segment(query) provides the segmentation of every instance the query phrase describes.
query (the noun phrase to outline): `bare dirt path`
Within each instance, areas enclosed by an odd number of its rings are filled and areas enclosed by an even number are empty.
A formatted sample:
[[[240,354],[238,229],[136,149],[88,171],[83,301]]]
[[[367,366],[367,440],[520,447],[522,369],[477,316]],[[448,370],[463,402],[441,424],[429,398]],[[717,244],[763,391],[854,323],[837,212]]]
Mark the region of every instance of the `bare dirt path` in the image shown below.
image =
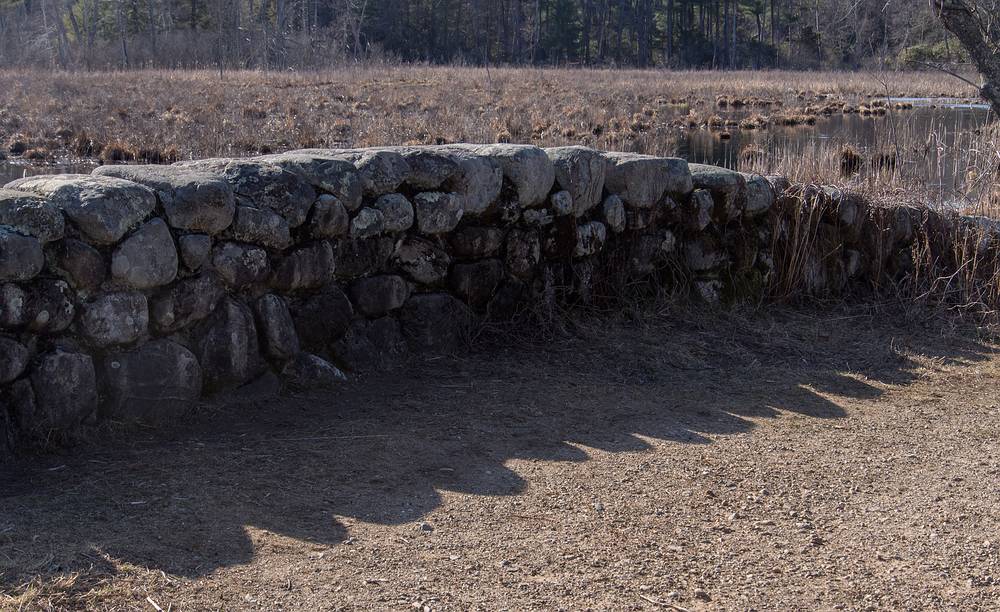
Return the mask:
[[[694,324],[668,321],[605,327],[575,338],[424,362],[348,385],[337,394],[213,406],[185,430],[45,458],[41,468],[0,479],[0,608],[195,610],[434,609],[460,610],[939,609],[983,610],[1000,608],[1000,364],[993,345],[963,333],[858,314],[782,311],[764,316],[707,315]]]

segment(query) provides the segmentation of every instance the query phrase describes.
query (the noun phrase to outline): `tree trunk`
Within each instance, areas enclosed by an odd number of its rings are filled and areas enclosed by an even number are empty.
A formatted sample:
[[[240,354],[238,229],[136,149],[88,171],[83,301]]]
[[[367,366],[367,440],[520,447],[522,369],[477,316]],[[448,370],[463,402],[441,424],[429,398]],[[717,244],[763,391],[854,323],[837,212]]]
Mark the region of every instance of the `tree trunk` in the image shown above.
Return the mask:
[[[989,34],[981,26],[980,11],[986,11],[985,7],[979,7],[971,0],[931,0],[933,9],[938,14],[944,25],[959,41],[968,52],[973,62],[983,76],[983,84],[980,90],[980,95],[990,103],[996,116],[1000,116],[1000,54],[997,53],[996,48],[1000,41],[989,39]]]

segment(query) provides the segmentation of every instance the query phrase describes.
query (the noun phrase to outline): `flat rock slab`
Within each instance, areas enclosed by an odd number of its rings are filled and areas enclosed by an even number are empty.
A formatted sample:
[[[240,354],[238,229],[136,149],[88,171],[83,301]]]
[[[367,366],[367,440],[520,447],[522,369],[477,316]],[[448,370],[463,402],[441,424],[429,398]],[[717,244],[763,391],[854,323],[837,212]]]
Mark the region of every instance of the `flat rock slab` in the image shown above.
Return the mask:
[[[53,204],[47,201],[44,197],[19,191],[0,188],[0,225],[8,226],[18,233],[34,237],[43,243],[51,242],[62,238],[65,230],[64,218],[60,210]]]

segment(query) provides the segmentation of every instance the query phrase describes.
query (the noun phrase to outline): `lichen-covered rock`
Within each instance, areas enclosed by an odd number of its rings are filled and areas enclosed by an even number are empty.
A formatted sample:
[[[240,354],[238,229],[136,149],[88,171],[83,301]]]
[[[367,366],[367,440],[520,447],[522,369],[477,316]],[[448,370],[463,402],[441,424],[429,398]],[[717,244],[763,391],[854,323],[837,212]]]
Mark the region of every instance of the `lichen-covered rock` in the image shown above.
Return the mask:
[[[298,175],[283,168],[278,164],[258,159],[209,159],[186,162],[179,162],[176,166],[196,169],[224,178],[236,195],[249,199],[255,207],[269,209],[284,217],[290,227],[295,228],[305,223],[310,209],[316,198],[316,193],[312,186]]]
[[[417,283],[427,286],[433,286],[441,283],[446,278],[451,263],[451,259],[447,252],[436,246],[428,240],[410,236],[401,241],[397,246],[393,256],[394,264],[404,276]]]
[[[42,279],[34,281],[27,289],[27,298],[24,310],[24,320],[29,331],[38,334],[57,334],[67,329],[73,321],[76,311],[74,293],[66,282],[59,280]]]
[[[511,144],[496,144],[477,147],[476,152],[498,162],[502,170],[503,175],[515,189],[519,205],[523,208],[538,206],[544,202],[555,180],[555,169],[553,163],[542,149],[531,145]]]
[[[415,214],[419,231],[424,234],[433,235],[445,233],[454,229],[462,218],[464,213],[461,201],[454,194],[438,192],[423,192],[415,196],[414,201]]]
[[[485,306],[493,296],[504,275],[503,263],[497,259],[487,259],[475,262],[455,264],[449,277],[449,284],[455,294],[467,303],[475,307]]]
[[[154,328],[160,333],[174,333],[206,318],[213,312],[225,293],[225,287],[216,273],[209,271],[187,279],[181,280],[150,300],[150,318]]]
[[[114,292],[99,295],[92,300],[82,305],[79,326],[80,333],[88,341],[98,347],[105,347],[131,343],[141,338],[147,331],[149,320],[147,299],[143,294],[136,292]]]
[[[212,267],[230,288],[239,289],[264,282],[270,276],[270,265],[268,256],[265,250],[259,247],[231,242],[225,242],[216,245],[212,252]]]
[[[302,150],[259,157],[259,159],[276,165],[287,171],[294,173],[317,189],[326,192],[336,198],[349,210],[356,210],[361,206],[363,185],[362,176],[351,162],[340,158],[328,151],[320,150]]]
[[[11,189],[33,193],[47,197],[50,204],[61,210],[80,231],[85,240],[94,244],[105,245],[117,243],[125,234],[138,225],[152,213],[156,205],[156,197],[152,190],[132,182],[111,177],[67,174],[29,177],[14,181],[5,186]]]
[[[707,235],[702,235],[684,244],[684,260],[689,270],[696,272],[707,272],[719,267],[728,259],[715,239]]]
[[[360,319],[353,322],[345,335],[333,345],[332,350],[337,364],[351,372],[377,370],[388,370],[398,365],[408,350],[399,322],[394,317],[382,317],[374,320]]]
[[[706,189],[712,194],[715,206],[714,211],[715,218],[721,222],[731,221],[739,217],[743,213],[745,202],[745,188],[746,182],[743,176],[738,172],[724,168],[699,164],[690,164],[689,167],[695,189]]]
[[[281,372],[281,378],[286,387],[293,391],[327,390],[334,389],[347,380],[347,376],[337,367],[320,357],[307,353],[301,353],[286,364]]]
[[[432,293],[430,294],[416,294],[411,296],[400,312],[400,322],[404,336],[412,350],[439,353],[453,353],[466,344],[472,317],[467,307],[448,293]]]
[[[175,279],[178,269],[178,255],[170,232],[165,222],[157,218],[146,223],[122,243],[114,252],[111,264],[111,272],[114,279],[137,289],[147,289],[166,285]]]
[[[347,209],[339,199],[333,196],[325,194],[319,197],[314,205],[309,221],[309,232],[311,237],[318,239],[346,236],[350,230],[351,220]]]
[[[188,270],[193,271],[199,271],[208,261],[212,246],[212,240],[210,236],[202,234],[189,234],[178,237],[178,249],[181,261]]]
[[[396,191],[409,175],[411,169],[406,159],[397,152],[391,149],[360,149],[358,150],[331,150],[332,155],[352,162],[360,175],[363,193],[365,196],[375,198],[382,195]]]
[[[301,345],[307,350],[320,353],[326,350],[329,344],[342,337],[347,330],[354,315],[353,306],[344,292],[335,284],[331,283],[323,288],[319,293],[306,298],[293,301],[290,307],[295,328]]]
[[[50,269],[66,280],[76,290],[85,293],[93,292],[100,287],[107,277],[107,265],[104,258],[99,251],[84,242],[69,237],[48,246],[48,259]]]
[[[384,220],[384,230],[390,232],[402,232],[407,230],[413,225],[415,216],[413,206],[407,198],[403,195],[394,193],[380,196],[373,206],[377,211],[381,212]]]
[[[282,297],[272,294],[267,294],[258,299],[254,304],[254,311],[264,354],[271,359],[281,362],[287,361],[297,355],[301,351],[299,341],[291,314],[286,301]]]
[[[743,213],[745,217],[750,218],[758,217],[764,214],[772,208],[776,200],[776,195],[770,182],[764,177],[760,175],[750,174],[742,174],[745,181],[744,202],[744,208]]]
[[[544,207],[543,209],[531,209],[524,211],[522,217],[525,224],[532,227],[542,228],[551,225],[554,221],[553,211]]]
[[[586,257],[594,254],[600,251],[603,247],[607,239],[607,230],[603,223],[597,221],[594,221],[578,226],[576,245],[574,253],[574,257]]]
[[[367,207],[363,207],[351,221],[350,230],[350,238],[358,240],[377,236],[385,231],[385,218],[382,212],[375,208]]]
[[[418,191],[432,191],[437,190],[449,179],[459,171],[459,164],[450,156],[434,147],[401,147],[394,150],[400,153],[407,162],[409,167],[409,173],[405,181],[408,186]]]
[[[382,316],[401,307],[410,296],[410,286],[402,277],[394,275],[380,275],[357,280],[352,284],[350,292],[356,311],[368,317],[373,318]]]
[[[334,274],[338,279],[350,280],[383,270],[394,251],[394,242],[389,238],[385,236],[361,240],[345,239],[338,240],[333,242],[334,256]]]
[[[287,292],[320,287],[333,280],[335,267],[334,251],[329,241],[319,241],[306,246],[300,247],[289,253],[277,264],[272,280],[272,286],[280,291]]]
[[[40,273],[44,265],[44,255],[41,243],[36,238],[19,234],[0,227],[0,282],[7,281],[19,281],[30,280]]]
[[[176,166],[148,165],[109,165],[96,168],[93,174],[124,179],[144,185],[156,192],[170,226],[182,230],[215,234],[225,230],[233,220],[235,205],[233,193],[226,181],[216,175]]]
[[[605,183],[606,190],[619,196],[627,206],[640,209],[651,208],[660,202],[665,194],[683,199],[692,191],[692,178],[685,160],[674,158],[664,158],[628,153],[606,153],[605,156],[609,161]]]
[[[0,336],[0,385],[8,384],[16,379],[25,371],[29,357],[29,352],[27,348],[14,340]]]
[[[7,329],[14,329],[22,326],[27,323],[27,310],[28,295],[22,288],[17,285],[10,283],[0,284],[0,328]]]
[[[236,387],[250,381],[264,369],[259,352],[257,334],[252,313],[246,305],[226,297],[210,317],[196,326],[194,334],[197,358],[202,367],[205,389],[211,392]]]
[[[442,189],[454,193],[458,208],[470,216],[482,215],[490,213],[501,193],[503,182],[503,170],[497,161],[460,146],[446,145],[435,150],[450,156],[457,164],[458,170],[442,185]],[[420,222],[420,212],[418,208],[417,218]]]
[[[127,352],[108,356],[103,361],[100,377],[104,394],[102,412],[115,418],[154,424],[169,422],[191,410],[200,398],[202,387],[202,371],[197,359],[191,351],[179,344],[166,339],[160,339],[148,343]]]
[[[500,249],[504,241],[504,231],[498,227],[484,226],[468,226],[457,230],[450,236],[450,242],[453,252],[457,257],[470,258],[480,258],[492,256]]]
[[[40,357],[35,364],[30,375],[31,397],[24,397],[22,401],[15,402],[15,409],[18,413],[18,420],[23,428],[37,435],[53,430],[64,432],[72,431],[95,411],[98,399],[96,374],[93,360],[89,355],[57,349]]]
[[[600,203],[607,173],[608,161],[601,152],[583,146],[569,146],[544,149],[554,165],[556,183],[561,189],[569,192],[573,203],[574,214],[581,216]]]
[[[617,195],[612,194],[603,200],[601,207],[601,217],[608,229],[615,233],[620,233],[626,229],[627,219],[626,214],[626,210],[622,201]]]
[[[0,225],[7,226],[19,233],[33,237],[42,243],[46,243],[61,239],[64,234],[65,226],[64,217],[58,208],[40,196],[28,193],[0,188]]]
[[[512,230],[507,237],[504,256],[505,263],[510,274],[522,280],[530,280],[534,275],[537,266],[541,258],[541,246],[538,232],[533,230]]]
[[[283,250],[292,243],[289,225],[285,218],[271,210],[246,206],[237,206],[234,219],[227,236],[235,241],[253,244],[276,250]]]

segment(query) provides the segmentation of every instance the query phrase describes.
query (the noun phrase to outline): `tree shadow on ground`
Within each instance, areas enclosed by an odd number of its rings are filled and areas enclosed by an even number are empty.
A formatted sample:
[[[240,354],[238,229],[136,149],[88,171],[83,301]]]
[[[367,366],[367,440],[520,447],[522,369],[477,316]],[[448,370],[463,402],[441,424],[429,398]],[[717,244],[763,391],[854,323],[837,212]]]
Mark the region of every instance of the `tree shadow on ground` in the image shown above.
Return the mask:
[[[328,547],[350,537],[343,518],[391,525],[416,521],[442,503],[442,490],[488,496],[517,495],[527,484],[508,464],[513,459],[586,462],[589,448],[612,452],[640,452],[649,448],[648,438],[682,444],[711,444],[713,437],[745,433],[789,412],[814,420],[846,417],[845,402],[878,399],[886,385],[906,385],[931,363],[972,363],[985,359],[993,349],[970,338],[898,327],[866,317],[840,317],[785,311],[751,320],[719,314],[695,322],[616,325],[551,342],[501,349],[487,345],[462,358],[431,358],[348,384],[336,393],[211,405],[182,428],[132,439],[77,448],[64,455],[35,458],[0,478],[0,591],[16,592],[30,582],[76,573],[97,577],[114,573],[121,562],[187,577],[201,576],[222,567],[251,562],[255,552],[247,526]]]

